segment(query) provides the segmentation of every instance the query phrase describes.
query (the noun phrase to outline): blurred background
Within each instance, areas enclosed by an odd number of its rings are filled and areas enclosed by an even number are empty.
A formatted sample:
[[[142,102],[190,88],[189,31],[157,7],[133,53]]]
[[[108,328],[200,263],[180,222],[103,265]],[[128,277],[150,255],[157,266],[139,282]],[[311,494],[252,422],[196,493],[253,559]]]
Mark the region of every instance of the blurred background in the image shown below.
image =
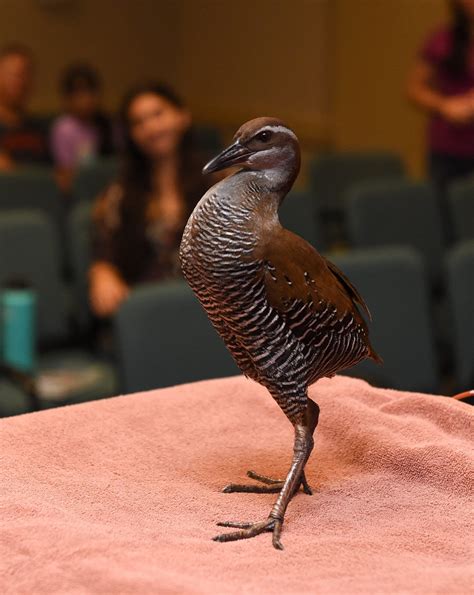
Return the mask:
[[[2,0],[1,38],[6,41],[20,41],[32,48],[37,61],[37,82],[31,105],[32,111],[50,113],[59,109],[57,88],[59,75],[67,64],[80,60],[92,63],[104,77],[104,104],[111,110],[118,109],[123,92],[135,81],[150,77],[166,81],[178,90],[192,110],[196,121],[211,123],[230,136],[243,121],[255,115],[276,114],[296,129],[302,142],[311,149],[330,146],[341,150],[383,148],[400,153],[412,174],[422,175],[424,161],[423,120],[404,99],[404,88],[408,70],[426,35],[445,21],[448,12],[445,0],[354,0],[263,0],[234,3],[217,0],[98,0]]]
[[[364,296],[372,312],[372,342],[386,363],[381,367],[364,363],[349,371],[379,386],[449,394],[470,388],[474,381],[474,94],[474,47],[471,42],[474,2],[454,0],[200,0],[1,0],[0,47],[0,228],[1,338],[0,417],[8,415],[239,372],[181,277],[176,259],[179,239],[192,207],[215,179],[199,175],[203,164],[227,145],[236,129],[245,121],[261,115],[280,117],[299,135],[304,165],[295,187],[282,208],[282,223],[307,239],[345,271]]]

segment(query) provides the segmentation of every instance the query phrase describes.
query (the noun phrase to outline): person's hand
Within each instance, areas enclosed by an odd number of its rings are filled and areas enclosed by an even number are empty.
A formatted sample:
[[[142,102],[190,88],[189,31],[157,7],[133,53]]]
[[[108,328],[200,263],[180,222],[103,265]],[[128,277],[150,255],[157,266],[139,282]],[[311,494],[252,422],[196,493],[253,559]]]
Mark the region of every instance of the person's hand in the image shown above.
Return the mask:
[[[2,151],[0,151],[0,171],[10,171],[14,169],[15,165],[15,164],[11,158],[8,154]]]
[[[103,262],[92,265],[90,273],[90,301],[93,312],[100,317],[105,317],[113,315],[129,294],[129,288],[115,268],[107,263]]]
[[[440,113],[445,119],[454,124],[462,125],[474,120],[474,105],[471,93],[466,95],[444,98],[440,106]]]

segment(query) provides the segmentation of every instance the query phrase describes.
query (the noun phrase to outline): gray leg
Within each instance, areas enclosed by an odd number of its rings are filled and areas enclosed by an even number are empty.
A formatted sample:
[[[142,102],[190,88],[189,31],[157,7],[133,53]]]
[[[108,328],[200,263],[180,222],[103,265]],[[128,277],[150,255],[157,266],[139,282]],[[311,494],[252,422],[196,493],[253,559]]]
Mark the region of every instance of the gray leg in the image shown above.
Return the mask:
[[[265,485],[245,484],[238,484],[232,483],[225,486],[222,490],[225,493],[279,493],[283,488],[285,481],[284,479],[277,479],[249,470],[246,476]],[[317,425],[319,413],[319,407],[313,401],[308,398],[307,412],[305,421],[312,435]],[[310,495],[314,494],[307,481],[304,471],[301,475],[301,480],[295,490],[294,496],[298,491],[301,486],[304,493]]]
[[[267,519],[263,521],[254,523],[245,523],[233,522],[219,523],[219,526],[232,527],[239,529],[238,531],[222,534],[215,537],[215,541],[225,542],[249,538],[270,530],[273,534],[272,542],[275,549],[283,549],[280,539],[281,531],[285,513],[291,499],[301,484],[305,465],[312,451],[314,443],[313,434],[318,422],[319,408],[315,403],[308,399],[307,411],[303,421],[294,425],[295,429],[294,451],[292,465],[282,486],[279,490],[279,495]],[[268,485],[267,487],[271,488],[276,486]]]

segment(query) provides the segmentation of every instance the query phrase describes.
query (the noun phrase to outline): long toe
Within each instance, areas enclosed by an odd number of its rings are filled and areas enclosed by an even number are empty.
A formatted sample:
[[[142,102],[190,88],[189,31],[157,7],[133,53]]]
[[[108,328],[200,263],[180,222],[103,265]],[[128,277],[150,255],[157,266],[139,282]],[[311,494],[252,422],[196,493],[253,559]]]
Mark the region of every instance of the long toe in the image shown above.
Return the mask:
[[[225,522],[217,523],[220,526],[231,527],[239,529],[238,531],[217,535],[212,539],[215,541],[222,542],[235,541],[254,537],[264,532],[273,532],[272,543],[275,548],[281,550],[283,549],[280,539],[282,521],[276,519],[270,518],[264,521],[253,523]]]
[[[221,490],[225,493],[234,493],[238,492],[243,493],[277,493],[281,491],[283,484],[265,485],[243,484],[229,484]]]
[[[274,478],[261,474],[258,473],[252,470],[247,471],[247,476],[250,478],[265,484],[270,485],[279,484],[283,485],[284,481],[284,479],[278,479]]]
[[[226,521],[224,522],[220,522],[216,523],[217,526],[235,528],[244,529],[248,529],[252,527],[257,523],[247,522]],[[273,530],[271,528],[267,528],[268,532],[269,531]]]

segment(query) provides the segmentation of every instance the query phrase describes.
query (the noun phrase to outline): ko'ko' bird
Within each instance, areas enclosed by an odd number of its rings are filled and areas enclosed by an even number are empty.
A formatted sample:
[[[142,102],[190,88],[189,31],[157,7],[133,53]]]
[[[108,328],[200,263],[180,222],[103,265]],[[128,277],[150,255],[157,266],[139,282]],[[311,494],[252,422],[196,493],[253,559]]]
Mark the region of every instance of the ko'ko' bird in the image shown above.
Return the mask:
[[[238,365],[244,374],[266,387],[295,428],[293,462],[284,481],[249,471],[248,476],[260,483],[253,485],[230,484],[223,490],[227,492],[275,492],[278,496],[267,518],[257,522],[225,522],[218,525],[237,529],[213,538],[222,542],[248,538],[267,531],[272,532],[273,546],[282,550],[280,538],[285,512],[290,501],[300,487],[307,493],[312,493],[303,471],[313,448],[313,435],[318,422],[319,406],[308,397],[307,387],[322,377],[332,376],[366,358],[381,360],[369,343],[367,326],[359,308],[369,314],[366,304],[356,289],[343,273],[302,238],[281,226],[277,210],[298,176],[300,165],[300,149],[296,134],[279,119],[264,117],[248,121],[238,130],[231,145],[205,166],[204,173],[215,172],[235,165],[241,168],[209,189],[196,206],[185,228],[180,249],[180,256],[183,273]]]

